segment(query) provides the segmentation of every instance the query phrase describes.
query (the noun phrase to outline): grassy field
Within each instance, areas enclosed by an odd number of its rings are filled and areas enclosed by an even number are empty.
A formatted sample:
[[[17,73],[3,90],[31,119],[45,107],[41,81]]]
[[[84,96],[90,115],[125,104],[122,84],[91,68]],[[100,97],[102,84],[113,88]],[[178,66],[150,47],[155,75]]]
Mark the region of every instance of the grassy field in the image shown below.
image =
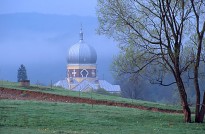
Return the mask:
[[[179,114],[169,114],[146,111],[128,108],[124,108],[107,106],[99,106],[95,105],[93,106],[85,104],[56,103],[50,102],[24,101],[13,100],[0,100],[0,133],[3,134],[166,134],[201,134],[205,132],[205,124],[197,124],[193,123],[189,124],[183,123],[183,115]]]
[[[79,97],[90,98],[98,100],[106,100],[113,101],[117,102],[130,103],[138,105],[146,106],[150,107],[154,107],[158,108],[167,109],[181,110],[181,106],[179,105],[172,105],[162,104],[151,102],[143,101],[139,100],[135,100],[119,97],[120,96],[106,95],[98,94],[94,92],[87,93],[83,92],[78,92],[62,89],[64,88],[54,87],[46,87],[33,85],[27,88],[19,86],[19,83],[3,81],[0,81],[0,87],[12,88],[22,90],[26,90],[42,92],[47,93],[62,95],[67,96],[74,96]]]

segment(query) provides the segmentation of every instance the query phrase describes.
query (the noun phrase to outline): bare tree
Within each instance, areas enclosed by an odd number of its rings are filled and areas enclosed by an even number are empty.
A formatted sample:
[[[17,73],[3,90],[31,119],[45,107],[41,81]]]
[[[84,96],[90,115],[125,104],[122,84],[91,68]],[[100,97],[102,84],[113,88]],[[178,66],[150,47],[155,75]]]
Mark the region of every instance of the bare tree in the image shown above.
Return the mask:
[[[202,46],[202,42],[204,37],[205,27],[205,2],[204,2],[201,0],[190,0],[191,2],[192,7],[194,15],[196,33],[197,39],[194,41],[193,39],[193,43],[195,46],[195,52],[194,57],[195,55],[194,70],[194,83],[196,94],[196,100],[195,117],[195,122],[203,122],[205,110],[205,91],[203,97],[203,101],[201,105],[200,100],[200,95],[201,97],[199,82],[199,72],[200,62],[205,60],[202,51],[204,46]]]
[[[176,84],[178,89],[184,114],[185,122],[191,122],[191,113],[187,99],[187,95],[184,83],[183,75],[194,67],[194,80],[197,97],[196,98],[196,122],[203,122],[205,99],[205,97],[202,106],[200,102],[200,88],[198,82],[199,75],[198,74],[198,69],[203,58],[202,54],[204,33],[205,28],[204,23],[205,21],[202,16],[204,16],[204,4],[202,0],[182,0],[178,1],[174,0],[148,0],[144,1],[138,0],[98,0],[98,6],[97,10],[98,14],[98,19],[100,23],[98,30],[99,34],[104,34],[112,37],[118,42],[121,49],[129,48],[128,46],[132,46],[134,49],[135,56],[131,55],[127,56],[127,60],[134,63],[128,66],[122,63],[124,72],[121,73],[139,74],[143,71],[148,74],[155,73],[157,77],[153,83],[157,83],[166,86]],[[164,75],[167,71],[173,75],[174,81],[169,83],[164,83]],[[195,43],[190,42],[193,36],[198,36]],[[194,27],[197,30],[193,30]],[[201,109],[199,113],[200,106]]]

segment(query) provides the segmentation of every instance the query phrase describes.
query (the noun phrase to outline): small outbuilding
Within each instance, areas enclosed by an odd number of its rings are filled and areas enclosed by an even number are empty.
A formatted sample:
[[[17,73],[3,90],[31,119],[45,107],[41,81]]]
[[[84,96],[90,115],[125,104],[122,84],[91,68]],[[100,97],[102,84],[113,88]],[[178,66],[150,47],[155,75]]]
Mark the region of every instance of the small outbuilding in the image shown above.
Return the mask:
[[[30,86],[30,80],[21,80],[20,82],[19,80],[20,86],[26,87]]]

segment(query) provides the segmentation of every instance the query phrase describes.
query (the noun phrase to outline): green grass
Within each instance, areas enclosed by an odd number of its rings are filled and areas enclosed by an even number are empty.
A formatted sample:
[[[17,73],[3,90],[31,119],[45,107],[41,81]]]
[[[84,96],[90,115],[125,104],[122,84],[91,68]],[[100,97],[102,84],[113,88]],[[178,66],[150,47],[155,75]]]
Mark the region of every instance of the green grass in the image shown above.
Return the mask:
[[[59,103],[49,102],[27,101],[11,100],[0,100],[0,133],[3,134],[165,134],[201,134],[205,132],[205,124],[197,124],[193,123],[189,124],[183,122],[183,115],[179,114],[169,114],[146,111],[128,108],[113,107],[109,106],[95,105],[94,106],[86,104]]]
[[[19,84],[14,82],[0,81],[0,87],[12,88],[22,90],[26,90],[42,92],[47,93],[62,95],[67,96],[72,96],[79,97],[90,98],[98,100],[105,100],[119,102],[125,103],[129,103],[137,105],[152,107],[160,108],[162,109],[166,109],[181,110],[181,106],[177,105],[170,105],[151,102],[138,100],[134,100],[120,97],[119,96],[105,95],[99,94],[92,92],[88,93],[82,92],[78,92],[62,89],[64,88],[54,87],[46,87],[33,85],[27,88],[19,86]]]

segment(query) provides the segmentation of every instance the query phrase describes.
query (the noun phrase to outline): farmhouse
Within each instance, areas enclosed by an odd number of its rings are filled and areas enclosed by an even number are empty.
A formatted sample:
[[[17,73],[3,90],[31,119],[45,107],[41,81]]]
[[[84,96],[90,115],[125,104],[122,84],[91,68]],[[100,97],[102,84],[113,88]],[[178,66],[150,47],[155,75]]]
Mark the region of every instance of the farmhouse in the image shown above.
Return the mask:
[[[67,77],[65,80],[61,80],[54,84],[54,86],[60,86],[70,90],[88,92],[86,91],[95,90],[102,88],[109,92],[120,92],[120,86],[118,85],[113,85],[108,82],[105,80],[98,80],[96,70],[97,53],[93,47],[89,45],[84,42],[82,28],[81,29],[80,34],[80,38],[79,42],[73,45],[68,49],[67,58]]]

